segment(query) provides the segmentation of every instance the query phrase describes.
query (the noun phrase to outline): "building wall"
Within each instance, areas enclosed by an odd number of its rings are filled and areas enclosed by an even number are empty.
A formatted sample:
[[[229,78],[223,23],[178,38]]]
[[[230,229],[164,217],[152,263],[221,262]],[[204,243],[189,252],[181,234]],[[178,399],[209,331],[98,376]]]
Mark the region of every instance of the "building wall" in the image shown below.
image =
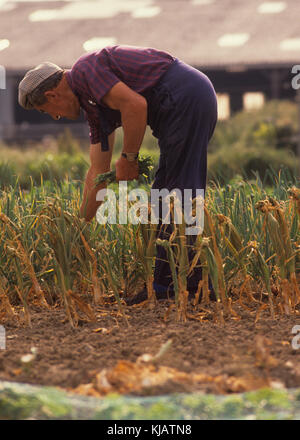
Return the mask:
[[[217,94],[228,94],[230,102],[230,114],[232,114],[243,109],[244,103],[244,95],[249,92],[253,93],[258,92],[262,93],[265,101],[272,99],[280,99],[295,100],[296,96],[296,92],[292,87],[292,74],[290,70],[286,68],[276,69],[260,68],[262,69],[254,69],[237,72],[222,70],[205,70],[206,75],[210,78],[216,90]]]
[[[13,127],[15,123],[14,106],[14,80],[10,76],[6,76],[5,85],[5,89],[0,89],[0,140],[4,138],[9,137],[8,138],[13,136]]]
[[[84,120],[83,114],[77,121],[66,120],[62,120],[54,122],[52,118],[48,116],[33,110],[24,110],[18,103],[18,85],[23,76],[13,74],[7,71],[6,80],[6,88],[0,91],[0,140],[8,142],[22,142],[22,140],[39,140],[48,135],[55,136],[69,129],[77,138],[88,139],[89,128]]]

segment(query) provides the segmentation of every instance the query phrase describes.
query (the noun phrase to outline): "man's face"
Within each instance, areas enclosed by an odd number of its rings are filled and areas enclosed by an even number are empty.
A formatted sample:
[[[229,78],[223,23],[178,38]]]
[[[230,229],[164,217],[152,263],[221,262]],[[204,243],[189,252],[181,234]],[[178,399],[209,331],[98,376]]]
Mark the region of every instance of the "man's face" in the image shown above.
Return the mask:
[[[41,105],[35,107],[35,109],[43,113],[49,114],[53,119],[57,120],[64,117],[68,119],[75,120],[79,117],[80,113],[80,105],[77,97],[73,94],[71,90],[59,88],[50,91],[44,92],[47,99],[47,102]]]

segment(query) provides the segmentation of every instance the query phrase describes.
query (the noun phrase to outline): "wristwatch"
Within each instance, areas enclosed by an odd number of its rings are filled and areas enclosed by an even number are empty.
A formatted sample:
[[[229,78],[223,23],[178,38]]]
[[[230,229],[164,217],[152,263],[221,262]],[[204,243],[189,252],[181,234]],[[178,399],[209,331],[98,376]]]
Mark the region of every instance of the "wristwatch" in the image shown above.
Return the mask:
[[[133,162],[134,161],[138,158],[139,154],[140,153],[128,153],[122,152],[122,157],[125,157],[129,162]]]

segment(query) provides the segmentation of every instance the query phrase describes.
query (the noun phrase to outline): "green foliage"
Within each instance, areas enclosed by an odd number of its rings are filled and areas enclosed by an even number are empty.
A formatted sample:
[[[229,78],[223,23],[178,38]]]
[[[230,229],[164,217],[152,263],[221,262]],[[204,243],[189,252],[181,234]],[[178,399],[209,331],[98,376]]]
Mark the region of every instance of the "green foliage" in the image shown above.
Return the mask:
[[[3,161],[4,162],[0,162],[0,185],[3,186],[13,186],[16,180],[16,176],[15,169],[14,165],[11,164]]]
[[[152,156],[140,156],[138,160],[139,172],[140,175],[145,177],[146,179],[150,177],[153,166],[153,161],[151,157]],[[95,184],[96,186],[104,182],[108,184],[115,182],[116,182],[116,172],[117,171],[113,170],[97,176],[95,180]]]
[[[31,149],[23,151],[15,148],[9,149],[4,147],[0,151],[0,157],[6,157],[5,161],[0,161],[0,188],[5,188],[16,185],[17,180],[22,189],[30,190],[31,180],[36,185],[40,185],[42,181],[54,181],[61,182],[67,179],[78,180],[84,180],[85,175],[89,165],[87,156],[80,152],[72,154],[65,152],[45,152],[38,150],[36,151]]]
[[[58,136],[57,141],[58,152],[61,153],[74,154],[78,154],[80,151],[80,145],[78,141],[73,137],[71,132],[68,128],[63,133]]]
[[[95,221],[87,225],[78,218],[82,189],[80,182],[66,181],[58,183],[48,181],[39,186],[32,184],[28,191],[21,191],[18,185],[0,191],[0,211],[3,217],[0,239],[0,265],[7,284],[7,294],[11,300],[15,297],[16,287],[23,286],[24,296],[32,284],[34,272],[43,289],[47,292],[53,291],[53,285],[62,290],[77,287],[80,292],[88,287],[92,291],[96,270],[103,292],[111,291],[113,285],[115,291],[135,292],[138,285],[145,279],[145,269],[140,256],[138,235],[139,225],[99,224]],[[255,183],[240,181],[234,181],[224,186],[216,185],[209,186],[206,193],[207,207],[213,218],[223,215],[228,217],[236,229],[235,234],[240,237],[240,245],[236,245],[236,251],[240,252],[237,258],[220,235],[219,228],[216,228],[216,238],[224,265],[224,275],[226,284],[241,270],[259,281],[264,277],[256,269],[255,262],[246,258],[250,250],[248,244],[252,240],[258,243],[260,252],[267,264],[269,277],[273,274],[275,261],[272,257],[274,250],[269,235],[265,236],[263,226],[264,218],[256,208],[257,202],[270,196],[285,206],[286,221],[290,226],[290,238],[293,249],[297,248],[300,236],[299,221],[295,208],[290,205],[288,188],[295,183],[283,175],[273,176],[272,188],[264,188],[259,178]],[[240,250],[248,246],[246,255]],[[17,247],[20,238],[23,248]],[[95,260],[91,259],[91,254],[95,254]],[[230,235],[230,243],[235,243]],[[28,262],[23,258],[30,256]],[[151,189],[144,184],[145,189]]]
[[[290,149],[295,152],[298,130],[298,110],[296,104],[288,101],[269,101],[260,110],[244,111],[236,113],[233,117],[226,121],[218,121],[211,145],[211,152],[219,148],[224,146],[235,146],[247,148],[257,146],[255,147],[280,148]]]
[[[0,389],[0,418],[8,420],[33,419],[40,420],[148,420],[226,420],[268,420],[272,419],[281,420],[299,420],[300,412],[299,401],[296,397],[300,390],[278,390],[269,388],[238,394],[223,396],[217,396],[212,394],[196,393],[145,397],[114,395],[110,394],[103,398],[98,398],[76,395],[51,387],[42,387],[6,382],[2,382]]]
[[[297,160],[295,156],[291,151],[282,149],[276,150],[275,148],[254,146],[247,148],[236,144],[231,146],[223,146],[208,156],[208,180],[217,180],[224,184],[237,176],[240,176],[247,180],[253,179],[257,173],[265,184],[271,184],[270,174],[270,170],[278,174],[280,170],[284,169],[289,175],[297,175]]]
[[[208,150],[208,178],[224,183],[238,175],[246,179],[253,179],[254,173],[258,173],[260,177],[265,183],[270,184],[267,170],[271,169],[277,173],[283,168],[291,174],[297,174],[298,169],[297,165],[296,150],[298,131],[298,109],[296,104],[288,101],[270,101],[261,109],[254,111],[243,111],[236,114],[227,121],[219,121]]]
[[[260,110],[239,112],[227,121],[219,121],[208,149],[208,179],[226,183],[237,176],[252,180],[257,174],[265,184],[271,184],[270,173],[277,173],[284,169],[290,175],[298,173],[297,159],[295,155],[298,130],[298,110],[296,104],[286,101],[270,101]],[[29,189],[32,181],[38,186],[43,181],[56,181],[60,182],[65,179],[83,180],[89,165],[89,158],[87,152],[82,151],[78,141],[74,139],[70,131],[66,131],[56,139],[56,148],[45,151],[42,145],[37,144],[33,147],[24,149],[10,148],[0,145],[0,188],[7,187],[14,184],[17,179],[22,188]],[[151,156],[154,162],[153,179],[155,170],[158,164],[160,152],[156,139],[152,136],[150,128],[147,128],[140,154]],[[116,138],[112,162],[112,169],[122,149],[123,138],[122,129],[117,129]]]

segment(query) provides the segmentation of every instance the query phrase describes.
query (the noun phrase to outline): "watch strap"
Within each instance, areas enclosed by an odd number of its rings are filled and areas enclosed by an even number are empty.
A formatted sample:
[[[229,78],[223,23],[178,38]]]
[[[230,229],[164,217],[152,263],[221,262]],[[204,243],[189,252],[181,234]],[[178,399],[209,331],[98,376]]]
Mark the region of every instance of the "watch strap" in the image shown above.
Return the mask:
[[[124,157],[129,161],[133,161],[137,159],[139,155],[139,153],[127,153],[123,152],[121,153],[122,157]]]

